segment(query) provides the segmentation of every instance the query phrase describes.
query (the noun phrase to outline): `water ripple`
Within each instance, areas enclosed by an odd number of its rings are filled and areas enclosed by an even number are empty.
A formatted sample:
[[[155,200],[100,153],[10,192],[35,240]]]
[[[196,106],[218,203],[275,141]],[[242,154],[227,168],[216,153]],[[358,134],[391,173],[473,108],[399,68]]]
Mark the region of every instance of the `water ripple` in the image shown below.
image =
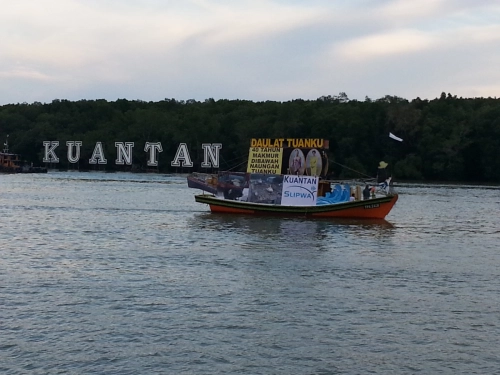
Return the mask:
[[[498,309],[500,290],[498,242],[500,235],[498,187],[487,187],[406,184],[400,187],[401,197],[386,221],[312,220],[285,218],[263,218],[210,214],[205,206],[196,204],[183,176],[91,173],[49,173],[45,175],[4,175],[0,209],[2,228],[0,235],[0,372],[4,374],[293,374],[400,374],[429,373],[450,374],[495,373],[500,366]]]

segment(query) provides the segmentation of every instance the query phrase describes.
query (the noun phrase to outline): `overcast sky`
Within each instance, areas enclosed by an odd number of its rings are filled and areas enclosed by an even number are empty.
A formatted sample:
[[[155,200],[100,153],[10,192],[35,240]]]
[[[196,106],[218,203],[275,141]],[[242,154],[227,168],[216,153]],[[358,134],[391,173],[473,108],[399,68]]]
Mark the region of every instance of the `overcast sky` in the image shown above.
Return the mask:
[[[500,1],[494,0],[155,0],[16,0],[3,2],[0,15],[0,104],[34,102],[50,103],[54,99],[81,100],[105,99],[111,101],[119,99],[157,101],[169,98],[180,100],[231,99],[287,101],[295,99],[311,99],[345,92],[351,100],[377,99],[387,95],[413,99],[434,99],[444,92],[463,97],[500,97]]]

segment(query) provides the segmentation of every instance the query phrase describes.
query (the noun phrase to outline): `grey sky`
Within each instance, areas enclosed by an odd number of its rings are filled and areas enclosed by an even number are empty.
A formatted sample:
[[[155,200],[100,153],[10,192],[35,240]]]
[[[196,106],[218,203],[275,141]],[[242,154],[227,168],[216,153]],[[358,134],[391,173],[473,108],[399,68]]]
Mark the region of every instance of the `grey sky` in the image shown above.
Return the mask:
[[[0,19],[0,104],[40,101],[44,103],[57,99],[80,100],[125,98],[131,100],[157,101],[166,98],[203,100],[207,98],[287,101],[298,98],[309,99],[346,92],[350,99],[364,100],[365,96],[376,99],[390,94],[410,99],[418,97],[432,99],[444,92],[465,97],[498,97],[500,92],[500,1],[470,0],[316,0],[309,1],[255,0],[18,0],[3,4]]]

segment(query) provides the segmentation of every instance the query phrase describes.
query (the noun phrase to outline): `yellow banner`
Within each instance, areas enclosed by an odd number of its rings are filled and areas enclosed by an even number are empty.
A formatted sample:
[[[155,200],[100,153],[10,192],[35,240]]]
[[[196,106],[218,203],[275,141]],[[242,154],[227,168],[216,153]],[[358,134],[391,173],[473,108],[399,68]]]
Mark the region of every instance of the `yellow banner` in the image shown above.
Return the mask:
[[[251,147],[249,153],[247,169],[247,173],[277,174],[281,174],[282,162],[283,149],[278,147]]]
[[[251,139],[251,147],[255,147],[294,148],[308,148],[329,149],[329,141],[327,140],[316,138],[312,139],[292,138],[281,138],[271,139],[265,138],[263,139],[260,138],[256,139]]]

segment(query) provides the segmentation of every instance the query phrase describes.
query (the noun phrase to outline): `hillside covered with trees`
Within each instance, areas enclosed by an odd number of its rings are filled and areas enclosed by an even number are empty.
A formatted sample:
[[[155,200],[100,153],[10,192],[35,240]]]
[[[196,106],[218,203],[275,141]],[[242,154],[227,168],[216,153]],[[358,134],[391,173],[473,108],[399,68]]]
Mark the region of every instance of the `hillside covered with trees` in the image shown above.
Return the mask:
[[[43,155],[43,141],[59,141],[58,155],[61,163],[50,167],[69,169],[145,170],[148,154],[143,151],[145,142],[161,142],[164,151],[159,155],[158,170],[165,173],[201,170],[200,165],[203,158],[202,143],[222,143],[220,169],[230,168],[246,159],[251,138],[324,138],[330,141],[330,168],[338,178],[360,177],[354,170],[368,176],[374,176],[378,162],[384,160],[389,162],[394,176],[399,180],[481,182],[500,183],[500,98],[460,98],[444,93],[434,100],[406,99],[390,96],[374,100],[367,98],[363,101],[350,100],[344,92],[336,96],[325,96],[312,101],[299,99],[286,102],[229,100],[182,101],[167,99],[157,102],[131,101],[122,99],[112,102],[104,100],[83,100],[77,101],[55,100],[50,103],[12,104],[0,106],[0,136],[4,139],[9,135],[10,151],[20,154],[28,161],[41,166]],[[133,166],[117,166],[114,162],[116,155],[115,142],[134,142]],[[181,170],[170,165],[180,143],[186,143],[195,167]],[[70,165],[66,158],[66,141],[82,141],[82,153],[79,165]],[[106,166],[88,165],[89,161],[97,141],[102,142],[108,161]],[[402,138],[404,142],[397,142],[389,137],[389,131]],[[243,162],[239,170],[246,169]]]

